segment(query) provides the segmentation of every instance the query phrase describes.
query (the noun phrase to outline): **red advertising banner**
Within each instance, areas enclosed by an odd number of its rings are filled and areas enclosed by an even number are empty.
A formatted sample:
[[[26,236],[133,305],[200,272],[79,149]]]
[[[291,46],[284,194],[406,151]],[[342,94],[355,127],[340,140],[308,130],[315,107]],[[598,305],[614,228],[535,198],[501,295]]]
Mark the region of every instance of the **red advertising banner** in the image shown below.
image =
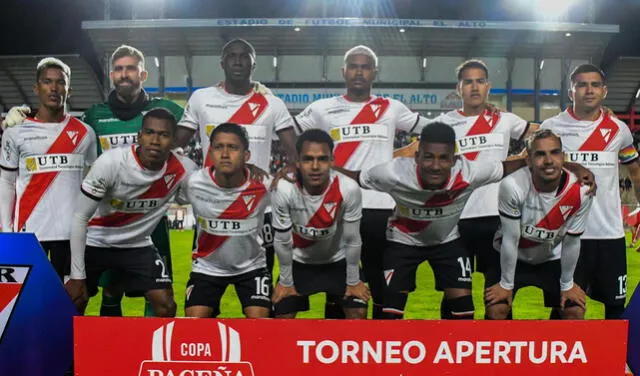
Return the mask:
[[[75,357],[75,374],[80,376],[244,376],[283,375],[339,375],[360,376],[393,375],[410,376],[431,374],[440,375],[553,376],[624,375],[627,343],[627,321],[432,321],[264,320],[232,319],[184,319],[76,317],[74,323]]]

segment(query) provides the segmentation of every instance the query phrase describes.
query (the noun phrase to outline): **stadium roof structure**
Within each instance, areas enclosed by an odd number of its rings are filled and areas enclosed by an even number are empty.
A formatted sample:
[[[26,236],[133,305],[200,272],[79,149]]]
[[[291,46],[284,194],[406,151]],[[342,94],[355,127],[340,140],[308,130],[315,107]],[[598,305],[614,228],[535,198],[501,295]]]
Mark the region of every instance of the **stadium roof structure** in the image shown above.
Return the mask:
[[[109,53],[122,43],[130,43],[151,55],[174,56],[217,55],[226,41],[238,37],[250,40],[260,55],[340,55],[354,45],[363,44],[370,46],[380,55],[439,56],[472,56],[569,58],[580,59],[598,59],[612,36],[620,31],[618,25],[532,22],[396,19],[333,18],[249,18],[245,19],[173,19],[84,21],[81,27],[87,31],[99,55]]]
[[[38,99],[33,92],[33,86],[36,80],[35,73],[38,62],[46,56],[0,56],[0,105],[6,111],[12,107],[25,104],[33,108],[37,107]],[[71,110],[84,110],[96,103],[104,101],[104,94],[100,83],[95,73],[86,61],[78,55],[53,55],[69,65],[71,72],[71,86],[73,91],[68,101],[69,106]]]

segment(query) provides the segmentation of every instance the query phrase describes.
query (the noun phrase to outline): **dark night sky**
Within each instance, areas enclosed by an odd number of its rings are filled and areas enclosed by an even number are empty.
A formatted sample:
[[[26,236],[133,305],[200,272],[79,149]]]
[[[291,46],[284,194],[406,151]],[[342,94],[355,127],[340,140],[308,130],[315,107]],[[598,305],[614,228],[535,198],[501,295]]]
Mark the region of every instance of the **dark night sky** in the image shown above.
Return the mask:
[[[47,54],[79,53],[95,65],[96,59],[89,39],[80,29],[81,20],[102,19],[103,0],[3,0],[0,12],[0,55]],[[521,20],[532,21],[532,15],[528,12],[516,12],[502,6],[523,0],[374,0],[328,0],[336,3],[328,7],[330,16],[371,16],[372,3],[378,3],[379,17],[418,18]],[[276,17],[319,17],[322,13],[321,0],[165,0],[165,18]],[[597,22],[619,24],[622,32],[614,38],[607,51],[609,61],[620,55],[640,56],[640,0],[596,0]],[[129,18],[131,14],[131,3],[135,1],[153,3],[154,0],[111,0],[113,4],[113,18]],[[570,10],[570,20],[578,22],[584,20],[585,13],[583,7],[576,6]]]

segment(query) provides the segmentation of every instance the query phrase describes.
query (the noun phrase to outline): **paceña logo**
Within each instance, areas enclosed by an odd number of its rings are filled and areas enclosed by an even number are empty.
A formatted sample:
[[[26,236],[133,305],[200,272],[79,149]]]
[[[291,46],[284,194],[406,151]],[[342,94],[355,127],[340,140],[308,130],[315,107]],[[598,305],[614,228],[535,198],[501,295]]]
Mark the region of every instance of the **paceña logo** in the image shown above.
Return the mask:
[[[30,272],[31,266],[0,265],[0,342],[1,342],[8,324],[27,278]]]
[[[240,336],[238,332],[222,323],[218,323],[221,353],[220,360],[204,361],[180,361],[172,360],[172,350],[173,332],[175,321],[154,330],[152,341],[152,361],[142,361],[139,376],[254,376],[253,369],[251,363],[241,361],[241,347]],[[180,354],[194,357],[209,356],[213,357],[209,343],[193,343],[186,338],[180,340]]]

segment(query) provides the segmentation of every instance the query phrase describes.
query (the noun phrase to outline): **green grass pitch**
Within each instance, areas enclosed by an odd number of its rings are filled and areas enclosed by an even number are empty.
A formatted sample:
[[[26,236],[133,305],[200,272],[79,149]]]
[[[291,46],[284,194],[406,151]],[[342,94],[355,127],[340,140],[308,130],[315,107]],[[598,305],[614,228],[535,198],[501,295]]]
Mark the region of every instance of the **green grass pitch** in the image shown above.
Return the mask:
[[[405,312],[405,319],[438,319],[440,314],[440,305],[441,293],[435,291],[433,276],[428,263],[423,263],[418,270],[417,283],[418,289],[410,295]],[[171,245],[173,260],[175,298],[178,305],[178,316],[184,316],[184,294],[191,266],[191,247],[193,236],[193,231],[175,231],[171,231]],[[514,302],[514,319],[548,319],[549,309],[543,306],[542,293],[538,288],[529,287],[519,291]],[[631,249],[627,249],[628,265],[628,299],[632,294],[640,279],[640,254]],[[220,317],[227,318],[242,317],[241,306],[232,287],[226,291],[222,301]],[[484,316],[484,308],[482,299],[484,279],[481,273],[473,273],[473,293],[476,310],[475,318],[481,320]],[[311,297],[311,310],[297,316],[303,318],[323,318],[324,294],[317,294]],[[144,303],[143,299],[138,299],[125,298],[123,308],[125,316],[142,316]],[[599,319],[604,317],[604,310],[601,303],[589,300],[587,304],[587,319]],[[99,315],[100,294],[91,300],[87,309],[87,315],[95,316]]]

